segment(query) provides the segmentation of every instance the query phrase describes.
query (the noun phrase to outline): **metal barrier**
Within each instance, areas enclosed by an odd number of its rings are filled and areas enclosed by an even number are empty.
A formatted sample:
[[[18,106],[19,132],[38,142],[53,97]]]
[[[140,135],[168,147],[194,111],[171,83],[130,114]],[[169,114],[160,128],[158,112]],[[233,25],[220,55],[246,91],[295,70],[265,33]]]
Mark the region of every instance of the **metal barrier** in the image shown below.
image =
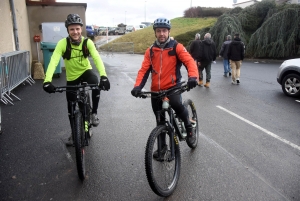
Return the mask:
[[[15,52],[11,52],[5,53],[0,55],[0,99],[5,105],[9,103],[13,105],[13,99],[9,96],[12,96],[19,100],[22,100],[15,95],[11,92],[11,91],[19,85],[25,82],[29,83],[31,85],[36,82],[31,78],[30,58],[29,51],[13,51]],[[1,109],[1,105],[0,108],[0,135],[2,132]]]
[[[101,45],[98,49],[100,52],[100,54],[106,57],[113,57],[113,53],[125,53],[134,54],[134,43],[132,42],[121,42],[117,43],[110,43],[103,45]]]
[[[31,78],[30,58],[29,51],[13,51],[15,52],[11,52],[5,53],[0,55],[1,56],[0,65],[0,89],[1,91],[0,96],[0,100],[5,104],[9,103],[13,105],[13,99],[10,97],[12,96],[20,101],[21,99],[11,92],[11,91],[19,85],[25,82],[26,82],[31,85],[36,82]]]

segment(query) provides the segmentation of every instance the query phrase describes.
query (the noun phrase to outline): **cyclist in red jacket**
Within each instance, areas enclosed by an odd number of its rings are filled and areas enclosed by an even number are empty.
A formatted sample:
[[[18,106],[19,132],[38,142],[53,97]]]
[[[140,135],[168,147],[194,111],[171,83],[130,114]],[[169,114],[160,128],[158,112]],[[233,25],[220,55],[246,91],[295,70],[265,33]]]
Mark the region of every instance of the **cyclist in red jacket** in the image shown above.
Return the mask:
[[[138,73],[134,87],[131,92],[132,96],[138,97],[146,82],[150,73],[152,73],[151,91],[157,92],[162,90],[166,90],[173,87],[180,85],[181,79],[181,74],[180,69],[183,62],[188,72],[188,81],[187,83],[190,89],[194,88],[197,84],[198,72],[197,67],[194,60],[182,44],[179,43],[175,40],[170,40],[170,33],[171,25],[169,20],[165,18],[159,18],[154,21],[153,27],[156,39],[152,46],[146,50],[142,64],[142,65]],[[170,104],[177,114],[184,122],[188,135],[187,140],[194,144],[195,138],[195,131],[191,124],[190,120],[188,117],[188,111],[182,103],[181,95],[173,95],[169,97]],[[152,108],[154,113],[162,109],[162,101],[151,97]]]

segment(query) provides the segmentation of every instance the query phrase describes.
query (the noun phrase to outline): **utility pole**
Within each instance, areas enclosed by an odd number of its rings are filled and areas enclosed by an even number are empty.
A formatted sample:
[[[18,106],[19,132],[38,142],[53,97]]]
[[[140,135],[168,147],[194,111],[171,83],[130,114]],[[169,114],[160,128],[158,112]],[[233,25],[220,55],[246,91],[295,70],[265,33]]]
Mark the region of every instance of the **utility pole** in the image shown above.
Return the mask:
[[[146,0],[145,3],[145,14],[144,12],[145,16],[145,23],[146,21]]]
[[[126,12],[128,11],[125,11],[125,26],[126,24]]]

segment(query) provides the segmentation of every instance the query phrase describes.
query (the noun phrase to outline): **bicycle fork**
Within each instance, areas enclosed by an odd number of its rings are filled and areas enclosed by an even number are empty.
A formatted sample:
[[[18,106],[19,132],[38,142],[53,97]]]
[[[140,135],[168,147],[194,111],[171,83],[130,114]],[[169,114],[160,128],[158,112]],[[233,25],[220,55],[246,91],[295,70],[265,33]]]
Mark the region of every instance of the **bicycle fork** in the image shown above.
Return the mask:
[[[167,131],[169,133],[169,137],[171,156],[167,159],[169,162],[175,159],[175,148],[176,144],[178,147],[179,142],[177,137],[175,134],[175,130],[174,126],[169,122],[172,122],[173,121],[173,117],[171,111],[169,115],[170,115],[170,121],[165,120],[165,121],[162,122],[160,119],[161,111],[159,111],[156,113],[157,117],[157,125],[162,125],[162,123],[166,124],[167,129],[166,133]],[[165,140],[167,134],[161,135],[163,134],[159,135],[157,139],[158,141],[158,153],[161,153],[161,150],[163,146],[166,142],[166,138]],[[166,112],[165,110],[164,112]]]

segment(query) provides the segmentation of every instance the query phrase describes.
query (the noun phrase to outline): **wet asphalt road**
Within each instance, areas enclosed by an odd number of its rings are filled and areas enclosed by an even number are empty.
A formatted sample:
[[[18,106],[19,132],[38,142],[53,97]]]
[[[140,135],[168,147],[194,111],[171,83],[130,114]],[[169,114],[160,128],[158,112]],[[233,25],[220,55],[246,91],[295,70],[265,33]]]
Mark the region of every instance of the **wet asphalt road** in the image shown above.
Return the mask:
[[[144,152],[148,135],[154,127],[155,121],[152,113],[149,99],[136,99],[129,94],[143,57],[142,55],[132,55],[116,54],[107,56],[103,53],[102,58],[106,65],[107,73],[111,83],[111,91],[102,91],[99,109],[100,125],[94,129],[94,135],[87,150],[87,170],[88,177],[83,183],[78,179],[76,171],[74,149],[65,147],[63,142],[70,134],[66,105],[65,94],[47,94],[42,89],[42,80],[37,80],[33,86],[23,85],[18,87],[13,91],[22,101],[14,100],[14,106],[1,104],[3,133],[0,137],[0,200],[221,200],[300,200],[300,151],[297,146],[300,146],[300,129],[299,122],[300,104],[297,99],[285,96],[276,80],[276,74],[280,63],[263,63],[243,62],[240,86],[231,85],[230,78],[223,77],[223,68],[220,60],[212,66],[211,88],[198,87],[183,95],[183,99],[189,98],[194,100],[198,114],[201,134],[198,147],[192,152],[184,142],[180,143],[182,159],[181,174],[177,188],[171,197],[163,199],[153,193],[148,185],[144,169]],[[53,85],[65,85],[64,71],[60,78],[54,78]],[[182,67],[183,77],[187,77]],[[149,89],[149,81],[144,88]]]

